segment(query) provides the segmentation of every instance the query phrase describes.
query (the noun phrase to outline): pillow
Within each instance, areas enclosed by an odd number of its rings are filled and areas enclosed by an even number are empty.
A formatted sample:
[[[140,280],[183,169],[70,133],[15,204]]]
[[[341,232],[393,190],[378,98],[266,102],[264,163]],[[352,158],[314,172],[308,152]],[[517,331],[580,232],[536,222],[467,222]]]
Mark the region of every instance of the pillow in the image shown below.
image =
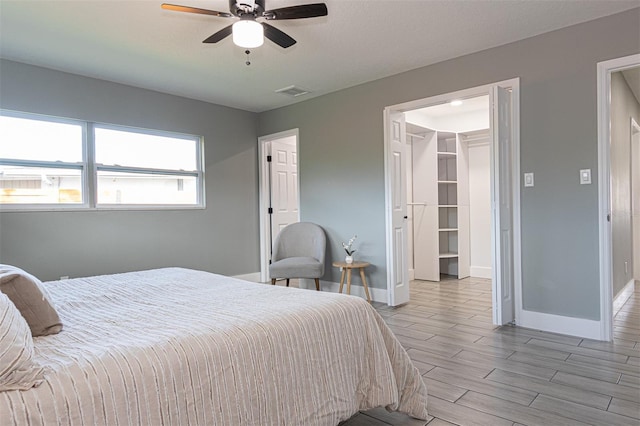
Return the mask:
[[[26,390],[39,385],[43,380],[43,368],[37,366],[32,361],[34,349],[32,337],[27,323],[15,306],[6,295],[0,292],[0,391],[19,390]]]
[[[0,265],[0,292],[4,293],[12,302],[25,319],[31,330],[32,336],[40,336],[58,333],[62,328],[62,324],[59,317],[47,295],[41,281],[35,277],[18,268],[8,265]]]

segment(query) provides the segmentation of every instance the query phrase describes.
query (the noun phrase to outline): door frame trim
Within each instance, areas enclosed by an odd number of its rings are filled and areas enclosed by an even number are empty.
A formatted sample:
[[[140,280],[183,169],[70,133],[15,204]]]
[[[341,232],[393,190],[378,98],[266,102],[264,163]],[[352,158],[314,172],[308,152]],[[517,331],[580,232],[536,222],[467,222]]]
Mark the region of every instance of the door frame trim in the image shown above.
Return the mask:
[[[598,137],[598,183],[599,229],[600,296],[600,319],[599,324],[600,340],[609,341],[613,340],[613,311],[612,244],[612,234],[611,223],[606,219],[610,213],[611,195],[610,127],[611,107],[610,99],[611,93],[611,73],[630,68],[640,66],[640,53],[597,63],[597,115]]]
[[[294,136],[295,138],[296,152],[299,152],[299,129],[295,128],[289,130],[258,137],[258,155],[259,177],[259,214],[260,236],[260,282],[268,282],[269,278],[268,274],[270,255],[270,241],[269,234],[270,230],[269,217],[267,210],[269,206],[269,169],[267,166],[267,156],[270,151],[270,142],[276,140]],[[298,161],[297,166],[298,210],[300,213],[300,168]]]
[[[383,112],[384,126],[384,151],[385,161],[389,154],[390,146],[388,127],[388,121],[392,112],[403,112],[444,103],[454,98],[462,99],[489,94],[494,86],[508,87],[512,89],[512,123],[513,127],[512,178],[512,198],[514,285],[513,291],[514,299],[514,315],[517,322],[521,316],[522,308],[522,266],[521,261],[520,180],[520,78],[513,78],[507,80],[424,98],[386,107]],[[386,265],[389,285],[391,276],[394,272],[393,261],[393,254],[390,249],[392,234],[392,227],[389,219],[392,212],[390,193],[391,177],[385,168],[385,215],[387,219],[385,236],[387,248]],[[497,238],[496,233],[500,231],[495,226],[492,213],[492,238]],[[492,265],[495,276],[496,270],[496,253],[492,253]],[[492,280],[492,293],[496,293],[497,280]],[[492,305],[496,304],[496,300],[492,298]],[[495,141],[490,141],[494,149]],[[492,198],[492,209],[495,202]],[[403,250],[406,257],[406,250]],[[495,312],[495,305],[492,310]]]
[[[631,160],[630,170],[631,174],[631,199],[632,207],[631,211],[632,217],[631,223],[632,237],[632,249],[631,264],[632,268],[631,273],[631,282],[633,283],[636,279],[640,279],[640,274],[637,272],[640,271],[640,262],[636,263],[635,260],[640,256],[640,247],[636,246],[635,236],[640,227],[635,219],[633,207],[636,202],[640,202],[640,199],[636,200],[635,197],[640,197],[640,189],[635,186],[636,183],[634,179],[634,174],[640,174],[640,124],[631,116],[630,142],[631,146],[630,148]]]

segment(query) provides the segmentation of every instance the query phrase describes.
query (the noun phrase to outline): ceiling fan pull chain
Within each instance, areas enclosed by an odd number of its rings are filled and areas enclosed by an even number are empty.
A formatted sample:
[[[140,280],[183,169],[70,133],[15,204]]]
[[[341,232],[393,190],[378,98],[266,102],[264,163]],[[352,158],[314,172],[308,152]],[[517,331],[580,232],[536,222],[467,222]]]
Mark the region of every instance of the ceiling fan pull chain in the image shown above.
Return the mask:
[[[248,50],[245,50],[245,54],[247,55],[247,59],[245,63],[248,66],[252,65],[251,64],[250,59],[249,61],[250,50],[246,49]]]

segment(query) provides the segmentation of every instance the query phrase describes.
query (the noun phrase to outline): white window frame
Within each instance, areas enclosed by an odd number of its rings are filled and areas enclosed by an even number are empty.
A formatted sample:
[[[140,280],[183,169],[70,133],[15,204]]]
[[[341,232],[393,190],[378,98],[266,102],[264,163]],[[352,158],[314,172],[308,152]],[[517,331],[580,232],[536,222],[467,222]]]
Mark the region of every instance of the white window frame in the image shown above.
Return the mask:
[[[38,204],[18,204],[0,203],[0,211],[48,211],[91,210],[188,210],[205,208],[204,143],[202,136],[182,133],[138,128],[127,126],[90,122],[44,115],[0,109],[0,115],[4,116],[34,120],[80,125],[82,129],[82,163],[75,163],[26,160],[0,159],[0,165],[14,165],[26,167],[40,167],[81,170],[82,186],[82,203]],[[95,128],[100,128],[142,134],[175,138],[194,141],[196,145],[197,171],[182,171],[162,169],[107,165],[97,164],[95,157]],[[97,197],[98,171],[109,171],[126,173],[157,174],[176,176],[195,177],[197,188],[197,199],[195,204],[97,204]]]
[[[0,211],[46,211],[71,210],[86,209],[90,208],[90,200],[89,196],[90,192],[89,183],[88,138],[88,123],[83,121],[43,115],[0,109],[0,116],[64,124],[77,125],[82,128],[82,161],[78,163],[55,161],[23,160],[5,159],[0,159],[0,165],[4,165],[28,167],[42,167],[58,169],[67,169],[81,170],[82,203],[58,203],[18,204],[0,203]]]
[[[94,181],[92,205],[101,210],[107,210],[114,209],[118,210],[181,209],[201,209],[205,207],[204,196],[204,187],[203,138],[195,135],[131,127],[98,123],[90,123],[91,142],[89,145],[92,149],[92,160],[90,164],[93,169],[92,173]],[[180,171],[173,169],[150,168],[99,164],[95,161],[95,132],[96,128],[148,135],[168,137],[196,142],[197,171]],[[97,200],[97,176],[99,171],[106,171],[124,173],[157,174],[172,176],[195,177],[197,182],[196,204],[99,204]]]

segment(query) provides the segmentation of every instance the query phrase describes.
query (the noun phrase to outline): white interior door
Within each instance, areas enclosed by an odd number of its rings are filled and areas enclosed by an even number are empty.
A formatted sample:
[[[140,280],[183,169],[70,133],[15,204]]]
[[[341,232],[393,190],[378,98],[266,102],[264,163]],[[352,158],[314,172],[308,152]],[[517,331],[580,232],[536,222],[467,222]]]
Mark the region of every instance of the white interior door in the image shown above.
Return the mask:
[[[391,307],[409,302],[409,287],[407,257],[408,240],[407,235],[407,199],[406,179],[407,173],[406,164],[407,160],[406,147],[406,125],[403,113],[391,112],[386,121],[387,127],[386,140],[389,148],[385,150],[386,160],[387,192],[387,230],[391,235],[387,235],[388,303]]]
[[[278,205],[281,198],[286,198],[287,202],[282,204],[290,205],[293,200],[293,207],[296,211],[295,221],[299,221],[299,186],[298,171],[294,170],[295,176],[291,185],[286,186],[285,196],[281,197],[279,193],[274,196],[272,172],[274,168],[272,151],[273,145],[279,146],[282,142],[287,143],[291,146],[284,149],[291,152],[285,157],[291,166],[295,164],[297,170],[297,150],[299,138],[299,129],[293,129],[281,132],[258,137],[259,169],[259,194],[260,252],[260,282],[269,282],[268,272],[272,250],[272,215],[268,212],[275,211],[278,216],[281,207],[273,208],[274,197]],[[289,197],[290,189],[294,189],[294,197]],[[285,222],[280,217],[277,222]]]
[[[491,161],[491,172],[493,176],[492,194],[493,222],[494,229],[500,231],[492,238],[493,246],[494,265],[493,272],[493,294],[494,300],[493,319],[495,324],[505,324],[515,320],[514,297],[513,293],[514,285],[513,230],[512,199],[513,195],[512,181],[513,147],[511,94],[508,90],[495,85],[490,95],[491,109],[492,135],[494,139],[492,156]]]
[[[458,247],[458,279],[466,278],[470,276],[470,202],[469,179],[469,161],[468,144],[462,142],[459,134],[456,135],[457,157],[457,189],[458,215],[457,219],[458,223],[458,237],[457,241]]]
[[[297,156],[295,139],[290,137],[271,141],[271,171],[270,175],[271,197],[271,239],[273,244],[279,232],[288,225],[299,221],[298,183]]]

